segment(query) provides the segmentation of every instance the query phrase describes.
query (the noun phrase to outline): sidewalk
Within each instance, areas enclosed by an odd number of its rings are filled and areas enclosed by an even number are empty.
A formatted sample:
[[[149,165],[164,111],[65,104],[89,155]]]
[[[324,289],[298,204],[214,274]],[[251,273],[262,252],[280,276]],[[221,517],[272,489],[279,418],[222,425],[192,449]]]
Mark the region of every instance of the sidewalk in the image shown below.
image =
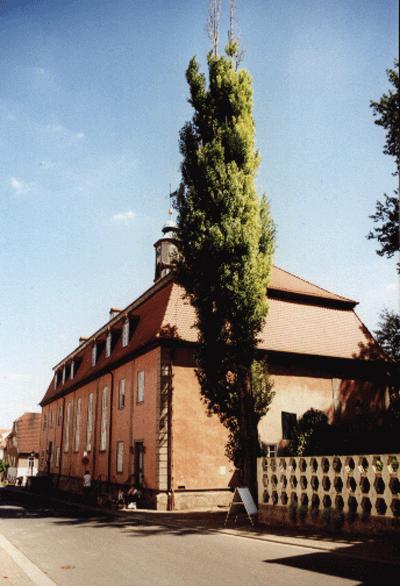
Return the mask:
[[[25,495],[66,505],[70,505],[97,515],[101,514],[114,518],[120,518],[122,522],[161,526],[182,531],[216,532],[244,538],[249,538],[327,552],[337,555],[393,565],[400,566],[400,535],[368,537],[342,534],[335,535],[326,533],[274,528],[258,525],[252,527],[247,519],[242,519],[236,527],[231,519],[225,529],[224,524],[227,510],[176,511],[168,512],[145,509],[129,510],[111,510],[83,504],[76,495],[60,493],[52,495],[44,495],[13,487],[12,491],[21,491]]]
[[[7,552],[0,546],[0,584],[7,584],[11,586],[31,586],[34,584],[28,577],[20,568],[17,563],[13,560]]]

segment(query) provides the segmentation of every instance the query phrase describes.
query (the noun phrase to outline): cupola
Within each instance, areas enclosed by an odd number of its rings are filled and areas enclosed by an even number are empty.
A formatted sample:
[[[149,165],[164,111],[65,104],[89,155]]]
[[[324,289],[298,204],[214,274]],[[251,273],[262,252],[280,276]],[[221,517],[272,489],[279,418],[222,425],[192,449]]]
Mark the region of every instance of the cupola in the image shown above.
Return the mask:
[[[155,276],[154,281],[157,281],[169,273],[171,269],[174,257],[176,253],[177,227],[176,223],[172,219],[172,209],[169,209],[169,219],[165,224],[162,229],[163,236],[154,244],[155,250]]]

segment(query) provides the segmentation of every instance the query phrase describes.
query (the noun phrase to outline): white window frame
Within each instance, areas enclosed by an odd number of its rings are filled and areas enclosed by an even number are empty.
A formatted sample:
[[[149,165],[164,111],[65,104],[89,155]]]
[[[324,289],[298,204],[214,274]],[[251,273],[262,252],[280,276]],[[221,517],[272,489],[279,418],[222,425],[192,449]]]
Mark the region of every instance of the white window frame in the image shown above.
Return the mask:
[[[57,425],[60,426],[62,422],[63,414],[63,408],[62,404],[60,404],[58,410],[58,412]]]
[[[265,447],[266,454],[265,452],[266,457],[276,457],[277,455],[278,444],[266,444]]]
[[[105,357],[108,358],[111,356],[112,346],[112,333],[110,330],[107,335],[105,349]]]
[[[107,448],[107,407],[108,387],[104,387],[102,391],[101,414],[101,424],[100,431],[101,429],[100,446],[100,451],[105,451]]]
[[[56,453],[55,464],[56,468],[59,468],[60,466],[60,446],[57,446],[56,449]]]
[[[62,384],[65,384],[66,376],[66,367],[64,364],[62,372]]]
[[[116,451],[116,472],[119,473],[123,473],[124,463],[124,443],[123,441],[119,441],[117,442]]]
[[[92,367],[94,367],[96,365],[97,359],[97,343],[94,343],[92,347],[91,362]]]
[[[122,330],[122,347],[126,347],[128,345],[129,341],[130,327],[130,323],[128,317],[124,322]]]
[[[124,409],[124,408],[126,404],[126,380],[125,378],[121,378],[119,382],[118,399],[118,409]]]
[[[93,410],[94,394],[90,393],[88,397],[87,410],[87,416],[86,439],[86,444],[85,448],[87,452],[90,452],[92,448],[92,443],[93,421]]]
[[[75,361],[73,360],[71,361],[70,370],[70,379],[73,379],[75,374]]]
[[[58,371],[55,371],[54,376],[54,389],[56,389],[58,384]]]
[[[145,392],[145,372],[146,371],[142,370],[137,373],[137,402],[140,403],[144,402]]]
[[[75,423],[74,447],[74,452],[78,452],[80,448],[80,441],[81,419],[81,398],[78,398],[76,406]]]
[[[66,454],[69,450],[70,438],[70,436],[71,411],[72,403],[70,400],[67,404],[66,411],[65,425],[64,446],[64,451]]]

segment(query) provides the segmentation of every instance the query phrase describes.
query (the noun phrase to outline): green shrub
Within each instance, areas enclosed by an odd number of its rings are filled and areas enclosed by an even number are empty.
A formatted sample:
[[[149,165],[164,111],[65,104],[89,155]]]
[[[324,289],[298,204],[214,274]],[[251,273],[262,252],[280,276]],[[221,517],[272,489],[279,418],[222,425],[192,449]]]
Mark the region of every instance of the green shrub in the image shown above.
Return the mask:
[[[338,511],[334,510],[331,515],[330,523],[333,530],[336,531],[340,530],[343,527],[345,518],[344,514],[342,511]]]
[[[289,505],[288,510],[288,514],[289,518],[292,523],[296,523],[297,517],[297,506],[293,503]]]
[[[308,512],[308,507],[305,505],[301,505],[298,510],[298,517],[301,522],[304,522]]]
[[[324,509],[323,510],[320,517],[326,526],[329,526],[331,521],[332,513],[332,508],[330,507],[328,507]]]
[[[329,453],[330,428],[326,414],[321,411],[314,409],[310,409],[304,413],[298,422],[294,430],[291,446],[291,451],[293,455],[298,456],[316,455],[320,454]]]

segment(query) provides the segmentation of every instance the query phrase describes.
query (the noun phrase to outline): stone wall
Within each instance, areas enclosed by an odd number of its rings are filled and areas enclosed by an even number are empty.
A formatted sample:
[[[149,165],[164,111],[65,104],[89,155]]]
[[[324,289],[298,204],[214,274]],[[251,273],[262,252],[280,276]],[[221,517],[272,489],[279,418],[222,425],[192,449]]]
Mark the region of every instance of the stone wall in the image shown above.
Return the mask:
[[[400,454],[377,455],[258,458],[259,522],[270,525],[322,528],[334,531],[358,532],[365,533],[400,531]]]

